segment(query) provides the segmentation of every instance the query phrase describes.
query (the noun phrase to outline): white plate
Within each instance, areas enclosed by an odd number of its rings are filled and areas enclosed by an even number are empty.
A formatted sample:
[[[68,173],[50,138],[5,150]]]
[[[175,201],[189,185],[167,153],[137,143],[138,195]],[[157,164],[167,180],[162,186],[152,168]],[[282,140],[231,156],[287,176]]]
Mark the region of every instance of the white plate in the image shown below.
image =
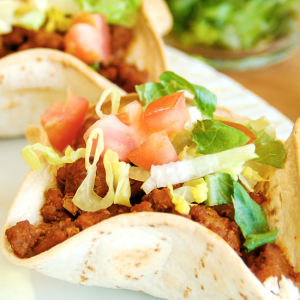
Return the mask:
[[[282,139],[286,139],[292,129],[292,122],[271,106],[261,99],[232,80],[216,71],[198,60],[190,57],[177,50],[167,47],[167,52],[171,69],[175,72],[189,80],[193,83],[203,85],[217,94],[219,104],[227,107],[237,113],[248,116],[255,119],[265,115],[277,126],[278,137]],[[151,300],[158,299],[142,293],[123,290],[115,290],[103,288],[91,287],[86,287],[68,283],[48,277],[34,271],[12,265],[0,254],[0,300],[64,300],[68,299],[77,300],[89,299],[124,300],[128,299]],[[29,169],[24,162],[19,151],[27,144],[26,139],[0,140],[0,228],[3,228],[7,212],[25,176]]]

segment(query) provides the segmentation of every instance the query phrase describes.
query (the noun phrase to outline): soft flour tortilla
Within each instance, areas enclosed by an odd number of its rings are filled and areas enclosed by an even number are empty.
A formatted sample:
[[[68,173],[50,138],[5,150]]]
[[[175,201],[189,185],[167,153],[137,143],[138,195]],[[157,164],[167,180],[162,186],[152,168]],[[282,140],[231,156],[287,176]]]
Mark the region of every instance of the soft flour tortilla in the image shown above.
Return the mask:
[[[57,101],[65,102],[67,95],[67,89],[69,88],[77,95],[87,98],[91,104],[97,102],[105,88],[113,86],[117,88],[123,95],[125,92],[100,75],[95,72],[84,63],[72,56],[66,53],[54,50],[46,49],[30,49],[10,55],[0,60],[0,138],[13,137],[23,135],[26,127],[30,125],[40,123],[40,117],[45,110],[52,102]]]
[[[41,115],[48,106],[54,101],[60,101],[64,102],[67,96],[67,88],[70,88],[74,93],[86,98],[93,104],[98,101],[104,89],[115,85],[94,71],[78,59],[66,53],[60,51],[48,49],[31,49],[12,54],[5,57],[0,60],[0,138],[13,137],[23,135],[26,127],[30,125],[39,124]],[[153,20],[149,18],[149,14],[147,10],[149,0],[144,0],[141,6],[136,25],[133,29],[133,39],[127,52],[126,61],[137,66],[138,69],[147,71],[149,75],[149,81],[158,81],[159,77],[167,68],[166,58],[162,40],[158,33],[153,26]],[[126,93],[119,89],[122,94]]]
[[[122,288],[145,292],[154,296],[173,300],[226,299],[244,300],[297,299],[286,296],[277,296],[267,290],[229,245],[220,237],[203,226],[197,223],[176,215],[159,213],[135,213],[120,215],[101,222],[83,231],[64,242],[39,255],[26,259],[20,259],[13,252],[4,231],[20,221],[27,220],[32,224],[39,224],[42,220],[40,209],[44,202],[44,190],[57,185],[55,178],[56,173],[59,167],[46,165],[41,173],[30,170],[11,207],[2,233],[1,242],[2,251],[6,258],[16,265],[27,267],[52,277],[82,285],[115,288]],[[299,120],[292,136],[293,141],[297,135],[298,146],[291,145],[287,142],[288,155],[286,160],[287,178],[298,177],[297,183],[299,186],[299,170],[294,174],[290,174],[290,165],[295,163],[293,154],[299,147]],[[28,138],[32,143],[40,141],[45,145],[49,145],[49,141],[42,127],[32,127],[27,130]],[[230,112],[219,109],[219,114],[228,116]],[[276,201],[278,195],[274,190],[271,201]],[[131,101],[136,96],[128,95],[124,98]],[[282,291],[290,293],[289,285],[285,291],[282,287]],[[276,184],[276,175],[270,182]],[[291,243],[291,250],[295,246],[292,238]]]
[[[294,266],[296,271],[300,273],[300,224],[299,220],[300,214],[300,117],[296,122],[292,134],[285,143],[286,153],[287,155],[285,161],[284,169],[276,170],[270,182],[265,185],[265,189],[266,195],[272,199],[270,202],[263,204],[263,208],[267,215],[270,228],[273,229],[277,227],[279,231],[275,242],[282,248],[289,263]]]

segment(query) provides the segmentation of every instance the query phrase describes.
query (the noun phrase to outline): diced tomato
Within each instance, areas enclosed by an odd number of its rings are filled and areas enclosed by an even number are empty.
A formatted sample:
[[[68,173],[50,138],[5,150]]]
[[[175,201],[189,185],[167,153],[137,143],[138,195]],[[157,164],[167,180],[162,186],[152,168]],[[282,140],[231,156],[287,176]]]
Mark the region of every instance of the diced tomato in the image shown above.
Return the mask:
[[[141,122],[142,124],[143,113],[143,109],[140,103],[136,100],[132,102],[131,102],[128,104],[119,109],[117,117],[125,124],[128,125],[140,126]]]
[[[190,120],[190,115],[188,109],[186,105],[186,100],[183,92],[178,92],[180,93],[176,93],[162,97],[150,103],[146,108],[144,115],[144,120],[146,129],[149,135],[150,134],[164,130],[169,136],[173,133],[183,131],[185,123]]]
[[[71,54],[88,64],[93,64],[101,61],[105,61],[109,58],[111,53],[110,40],[110,35],[109,26],[106,21],[104,16],[100,14],[89,14],[85,13],[74,17],[73,24],[64,37],[65,49],[66,52]]]
[[[94,123],[87,131],[84,135],[85,142],[89,136],[89,135],[94,128],[100,128],[103,130],[104,142],[104,151],[102,155],[103,156],[106,150],[110,149],[114,151],[118,154],[120,160],[127,162],[129,161],[127,157],[130,152],[131,152],[139,146],[139,139],[133,127],[126,125],[119,120],[116,115],[109,115]],[[95,151],[96,141],[93,144],[92,153]]]
[[[119,111],[117,115],[118,119],[125,124],[134,128],[135,134],[139,139],[140,144],[145,141],[148,135],[147,134],[144,124],[143,116],[144,114],[143,109],[141,105],[138,101],[134,101],[119,109]]]
[[[232,127],[241,131],[247,136],[251,139],[245,144],[245,145],[253,143],[257,138],[255,134],[248,128],[245,126],[241,124],[236,123],[228,121],[219,120],[219,121],[228,126]]]
[[[89,105],[87,100],[74,94],[69,90],[67,99],[66,103],[56,102],[51,105],[44,113],[41,117],[41,123],[44,128],[53,147],[61,151],[63,151],[75,138],[83,122],[85,117],[88,110]]]
[[[178,161],[178,157],[174,148],[169,138],[165,131],[154,133],[148,137],[146,141],[142,144],[135,150],[128,155],[129,160],[136,165],[147,170],[150,170],[152,165],[160,165],[172,162]]]

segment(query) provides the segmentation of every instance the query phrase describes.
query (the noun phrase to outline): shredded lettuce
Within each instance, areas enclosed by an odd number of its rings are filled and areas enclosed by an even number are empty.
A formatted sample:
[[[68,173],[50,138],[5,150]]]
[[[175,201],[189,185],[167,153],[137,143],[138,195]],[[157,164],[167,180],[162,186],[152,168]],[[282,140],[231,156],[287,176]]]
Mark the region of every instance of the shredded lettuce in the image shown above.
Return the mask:
[[[198,178],[200,179],[191,180],[184,183],[183,186],[174,190],[174,193],[182,195],[189,204],[194,202],[198,203],[198,204],[203,202],[207,199],[208,189],[206,181],[202,178]]]
[[[87,11],[97,13],[101,13],[105,15],[107,19],[108,23],[121,25],[127,27],[132,27],[136,24],[138,11],[141,4],[141,0],[77,0],[81,7],[83,11]]]
[[[172,184],[182,183],[191,180],[199,178],[217,172],[229,173],[234,176],[242,172],[242,166],[244,162],[257,157],[255,153],[255,146],[252,144],[228,150],[214,154],[205,155],[188,160],[179,161],[163,165],[151,166],[151,177],[141,186],[147,194],[155,188],[166,187],[169,181]]]
[[[178,193],[174,193],[173,187],[171,183],[168,183],[168,187],[170,192],[170,194],[172,201],[175,206],[175,210],[182,214],[189,214],[190,210],[190,206],[188,202],[186,201],[185,197]]]
[[[104,117],[105,116],[102,111],[101,108],[104,102],[110,97],[112,107],[111,109],[111,113],[113,114],[117,114],[120,106],[120,101],[121,97],[119,91],[115,88],[111,87],[113,88],[109,88],[105,89],[100,98],[96,106],[95,111],[96,109],[96,114],[98,115],[100,119]]]
[[[105,165],[105,160],[109,161],[112,165],[113,177],[115,196],[114,194],[114,204],[124,205],[130,207],[131,207],[130,199],[131,193],[131,191],[129,179],[129,175],[130,165],[124,162],[120,162],[117,153],[109,149],[108,149],[105,154],[104,159],[104,163]]]
[[[80,8],[76,0],[66,0],[62,1],[56,0],[39,0],[17,1],[8,1],[0,1],[0,34],[5,34],[11,32],[13,26],[19,26],[31,30],[37,30],[41,28],[49,32],[58,31],[65,32],[69,27],[71,23],[71,17],[80,11]]]
[[[45,12],[36,10],[34,10],[23,14],[19,12],[16,17],[16,19],[13,24],[14,25],[19,26],[26,29],[31,30],[37,30],[42,26],[46,19],[46,15]]]
[[[197,153],[207,154],[211,154],[223,151],[244,145],[251,139],[241,131],[232,127],[226,125],[219,121],[215,120],[205,120],[203,121],[199,121],[193,130],[193,141],[197,143],[198,147],[197,149]]]
[[[150,172],[149,171],[139,167],[131,166],[129,172],[129,178],[139,181],[145,182],[150,176]]]
[[[103,198],[97,195],[94,190],[94,186],[96,175],[97,168],[97,164],[104,149],[103,133],[102,129],[96,128],[91,133],[88,139],[87,144],[85,162],[86,167],[87,171],[87,175],[79,187],[74,196],[72,202],[79,208],[84,211],[89,211],[93,212],[102,209],[106,208],[112,205],[114,200],[114,193],[113,188],[114,184],[113,179],[113,174],[112,167],[109,161],[106,160],[106,163],[104,163],[106,174],[106,179],[109,189],[105,197]],[[89,161],[93,142],[98,137],[96,149],[92,165]]]
[[[107,194],[103,198],[96,194],[94,190],[94,186],[97,168],[97,164],[104,149],[103,132],[101,128],[94,128],[87,141],[87,146],[86,150],[85,163],[87,171],[87,175],[76,192],[73,199],[73,203],[83,211],[90,211],[92,212],[107,208],[114,203],[129,206],[131,206],[130,199],[131,192],[129,178],[129,170],[130,166],[124,162],[119,162],[118,154],[109,149],[104,154],[103,162],[106,174],[106,182],[109,188]],[[89,164],[93,140],[98,138],[95,153],[92,164]]]
[[[214,94],[204,87],[192,84],[183,78],[174,73],[175,72],[167,71],[160,75],[161,83],[148,83],[141,85],[135,87],[141,101],[147,104],[159,98],[176,92],[181,90],[185,90],[191,93],[194,97],[194,105],[199,109],[201,113],[204,118],[213,118],[213,113],[216,109],[217,98]]]
[[[43,168],[40,157],[38,156],[37,151],[46,160],[48,164],[53,165],[58,165],[68,163],[73,163],[78,159],[85,156],[85,149],[81,148],[75,151],[74,151],[69,145],[65,151],[65,156],[61,157],[55,152],[53,148],[45,146],[39,143],[32,145],[28,145],[24,147],[21,151],[21,153],[27,165],[32,169],[36,171],[41,171]]]
[[[43,27],[44,30],[48,32],[55,32],[53,31],[65,32],[70,28],[72,20],[71,16],[66,15],[62,12],[59,10],[55,8],[51,8],[51,9],[47,11],[47,20]]]

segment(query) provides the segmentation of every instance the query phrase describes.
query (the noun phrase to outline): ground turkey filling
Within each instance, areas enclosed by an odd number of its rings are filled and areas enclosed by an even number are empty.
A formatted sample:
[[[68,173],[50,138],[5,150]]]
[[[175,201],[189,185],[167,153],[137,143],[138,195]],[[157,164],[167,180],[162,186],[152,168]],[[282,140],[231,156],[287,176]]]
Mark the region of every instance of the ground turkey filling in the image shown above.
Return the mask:
[[[120,26],[110,26],[111,36],[111,46],[112,54],[108,61],[101,62],[98,72],[105,77],[116,84],[127,92],[135,92],[135,85],[139,85],[148,81],[148,73],[145,71],[139,71],[134,65],[130,65],[124,62],[124,60],[128,46],[132,40],[133,36],[131,30]],[[0,36],[0,58],[11,53],[31,48],[49,48],[64,51],[64,41],[63,34],[55,32],[49,33],[42,30],[35,31],[26,29],[19,27],[13,27],[13,31],[8,34]]]
[[[234,209],[232,205],[227,204],[211,207],[201,205],[193,206],[188,215],[182,215],[176,211],[167,188],[156,189],[146,196],[140,188],[142,183],[131,179],[131,201],[132,207],[114,204],[106,209],[93,212],[86,212],[81,210],[73,204],[72,199],[76,191],[86,176],[85,160],[82,158],[59,169],[57,175],[58,188],[51,188],[45,192],[46,201],[40,210],[44,220],[39,226],[33,226],[27,221],[21,221],[6,231],[6,235],[16,255],[21,258],[27,258],[46,251],[83,230],[102,221],[120,214],[144,212],[155,212],[175,214],[199,223],[216,233],[226,241],[246,263],[253,272],[262,282],[271,275],[279,278],[283,275],[291,279],[296,283],[300,283],[300,274],[296,274],[291,266],[287,264],[279,247],[274,244],[268,244],[248,254],[244,250],[242,246],[244,240],[239,228],[234,220]],[[105,169],[101,160],[97,164],[97,172],[94,190],[100,196],[104,197],[108,190],[105,178]],[[262,194],[249,193],[251,197],[259,204],[267,200]]]

